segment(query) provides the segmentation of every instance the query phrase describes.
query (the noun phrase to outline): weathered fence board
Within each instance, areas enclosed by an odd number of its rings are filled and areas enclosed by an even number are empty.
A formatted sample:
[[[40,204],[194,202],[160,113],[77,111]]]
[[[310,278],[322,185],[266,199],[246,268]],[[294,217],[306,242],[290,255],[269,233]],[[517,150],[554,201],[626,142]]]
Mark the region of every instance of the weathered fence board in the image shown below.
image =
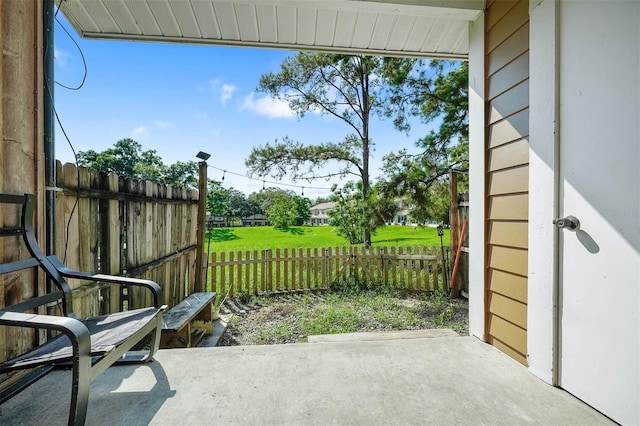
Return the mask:
[[[113,174],[108,174],[57,162],[57,186],[63,190],[57,193],[56,204],[56,254],[71,268],[86,271],[139,277],[156,281],[164,288],[164,303],[172,306],[180,302],[193,286],[195,259],[197,191],[156,184],[151,182],[126,179]],[[99,285],[91,287],[78,280],[69,283],[74,290],[74,308],[83,315],[90,316],[111,312],[124,308],[133,308],[151,302],[150,295],[139,289],[106,289]]]

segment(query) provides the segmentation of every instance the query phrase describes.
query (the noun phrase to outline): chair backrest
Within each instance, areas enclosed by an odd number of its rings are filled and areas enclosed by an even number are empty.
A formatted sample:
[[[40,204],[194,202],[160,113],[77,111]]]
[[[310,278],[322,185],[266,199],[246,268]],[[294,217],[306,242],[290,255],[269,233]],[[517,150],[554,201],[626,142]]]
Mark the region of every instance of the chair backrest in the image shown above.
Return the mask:
[[[42,251],[38,244],[33,228],[33,217],[35,198],[33,194],[16,195],[8,194],[0,194],[0,205],[12,204],[21,206],[20,226],[6,226],[0,227],[0,238],[17,238],[26,247],[31,257],[27,257],[14,261],[0,264],[0,275],[18,272],[24,270],[35,268],[45,273],[48,280],[48,286],[51,290],[44,295],[40,295],[19,303],[1,309],[7,311],[24,312],[45,305],[56,302],[61,304],[64,316],[73,315],[71,288],[67,282]]]

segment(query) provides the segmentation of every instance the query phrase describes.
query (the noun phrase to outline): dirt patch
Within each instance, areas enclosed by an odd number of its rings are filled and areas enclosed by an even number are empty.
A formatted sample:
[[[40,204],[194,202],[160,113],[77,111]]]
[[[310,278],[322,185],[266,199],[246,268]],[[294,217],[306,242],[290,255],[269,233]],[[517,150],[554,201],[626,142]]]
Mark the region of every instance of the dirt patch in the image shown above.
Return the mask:
[[[258,297],[244,303],[237,299],[227,300],[221,308],[221,314],[233,314],[224,335],[219,343],[220,346],[295,343],[305,342],[308,335],[350,332],[364,332],[440,328],[450,328],[462,335],[468,335],[468,303],[466,299],[451,299],[445,295],[423,295],[417,294],[389,295],[371,294],[349,295],[329,293],[306,293]]]

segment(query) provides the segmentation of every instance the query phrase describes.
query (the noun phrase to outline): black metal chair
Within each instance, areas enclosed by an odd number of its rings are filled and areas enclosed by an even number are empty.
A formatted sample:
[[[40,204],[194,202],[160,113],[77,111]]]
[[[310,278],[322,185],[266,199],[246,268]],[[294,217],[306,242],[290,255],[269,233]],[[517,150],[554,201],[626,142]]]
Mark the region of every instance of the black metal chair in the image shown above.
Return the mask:
[[[158,349],[162,324],[162,315],[166,308],[162,303],[162,289],[157,283],[147,280],[73,271],[66,267],[54,256],[45,256],[37,243],[33,228],[33,214],[35,198],[32,194],[18,195],[0,194],[0,205],[8,204],[21,205],[21,215],[20,226],[0,228],[0,237],[19,237],[30,256],[11,262],[0,264],[0,275],[15,274],[31,268],[43,272],[55,287],[54,291],[0,309],[0,326],[8,326],[52,330],[60,333],[40,346],[0,363],[0,373],[45,366],[72,368],[72,392],[69,416],[69,425],[84,424],[87,412],[90,383],[107,368],[115,363],[150,361]],[[122,312],[113,313],[91,318],[79,318],[73,311],[72,292],[66,278],[78,279],[130,286],[142,286],[153,293],[154,306]],[[30,384],[32,380],[14,386],[2,395],[1,401],[9,398]],[[46,307],[59,306],[62,316],[45,314]],[[147,337],[151,337],[143,350],[131,351]]]

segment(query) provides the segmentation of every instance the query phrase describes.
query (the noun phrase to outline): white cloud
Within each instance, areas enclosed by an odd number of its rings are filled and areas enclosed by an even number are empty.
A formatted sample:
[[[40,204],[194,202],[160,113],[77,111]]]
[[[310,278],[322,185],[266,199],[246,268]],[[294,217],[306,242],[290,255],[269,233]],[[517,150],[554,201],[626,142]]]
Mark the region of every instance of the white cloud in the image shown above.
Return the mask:
[[[61,67],[61,68],[65,68],[67,64],[67,60],[70,56],[70,54],[63,50],[56,48],[54,48],[54,59],[57,65]]]
[[[170,127],[174,124],[172,123],[167,121],[159,120],[155,120],[154,124],[158,127],[162,129],[165,129]]]
[[[226,84],[223,84],[221,88],[221,94],[220,98],[223,105],[225,105],[227,101],[231,99],[236,88],[235,86]]]
[[[215,97],[219,97],[221,103],[224,105],[233,97],[233,93],[237,90],[237,87],[233,85],[224,83],[217,79],[208,81],[208,87]],[[199,90],[203,86],[198,86]]]
[[[254,100],[255,92],[253,92],[245,98],[243,103],[240,108],[240,111],[248,110],[258,115],[270,118],[291,118],[295,117],[295,113],[290,109],[288,103],[280,100],[264,96]]]
[[[147,127],[143,126],[138,126],[140,127],[135,128],[131,131],[131,135],[133,138],[143,136],[147,134],[149,132],[148,131]]]

